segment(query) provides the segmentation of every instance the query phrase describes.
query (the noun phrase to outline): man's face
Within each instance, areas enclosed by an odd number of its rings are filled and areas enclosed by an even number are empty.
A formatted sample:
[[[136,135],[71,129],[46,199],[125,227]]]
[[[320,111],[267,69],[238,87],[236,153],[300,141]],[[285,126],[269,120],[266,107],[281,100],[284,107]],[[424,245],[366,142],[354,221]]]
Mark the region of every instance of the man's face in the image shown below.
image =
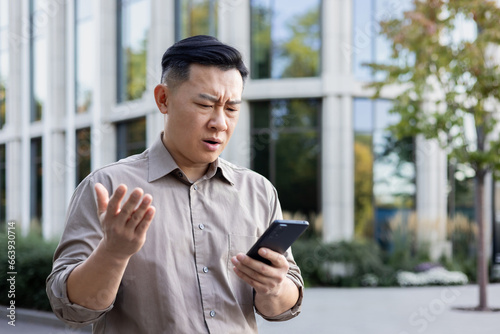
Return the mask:
[[[238,70],[234,69],[224,71],[212,66],[205,66],[194,64],[190,66],[190,78],[173,89],[165,88],[166,107],[163,111],[159,104],[160,110],[167,115],[165,122],[165,131],[163,141],[172,156],[181,169],[185,168],[202,167],[216,160],[226,146],[238,121],[243,85],[243,80]]]

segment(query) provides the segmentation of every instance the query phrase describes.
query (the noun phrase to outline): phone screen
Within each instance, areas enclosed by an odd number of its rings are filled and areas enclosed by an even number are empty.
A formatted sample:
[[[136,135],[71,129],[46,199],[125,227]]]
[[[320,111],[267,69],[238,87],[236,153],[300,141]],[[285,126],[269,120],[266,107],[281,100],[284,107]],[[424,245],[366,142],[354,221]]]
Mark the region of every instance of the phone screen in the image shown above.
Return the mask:
[[[268,228],[247,253],[247,255],[266,264],[271,265],[270,261],[261,257],[258,253],[258,250],[263,247],[268,248],[283,255],[286,251],[299,236],[306,230],[309,225],[308,221],[292,220],[275,220]]]

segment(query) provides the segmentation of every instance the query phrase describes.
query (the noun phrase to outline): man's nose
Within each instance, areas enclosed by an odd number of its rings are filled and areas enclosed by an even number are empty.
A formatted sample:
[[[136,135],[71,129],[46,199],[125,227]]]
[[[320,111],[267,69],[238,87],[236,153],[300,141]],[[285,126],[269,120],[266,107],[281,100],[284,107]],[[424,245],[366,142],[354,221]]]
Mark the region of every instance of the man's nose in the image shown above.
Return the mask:
[[[224,112],[223,107],[214,107],[214,112],[213,110],[212,116],[209,122],[209,127],[218,131],[226,131],[228,127],[227,124],[226,116]]]

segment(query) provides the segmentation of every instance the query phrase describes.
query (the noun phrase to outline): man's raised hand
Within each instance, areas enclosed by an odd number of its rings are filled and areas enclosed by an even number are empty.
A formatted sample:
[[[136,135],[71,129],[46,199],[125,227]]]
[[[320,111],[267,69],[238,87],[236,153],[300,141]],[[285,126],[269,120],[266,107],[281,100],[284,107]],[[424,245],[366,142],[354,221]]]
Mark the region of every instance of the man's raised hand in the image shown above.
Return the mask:
[[[105,250],[112,256],[118,259],[128,259],[142,248],[146,239],[146,233],[153,218],[155,213],[155,209],[152,205],[152,196],[148,194],[144,194],[143,190],[139,188],[134,189],[126,201],[122,205],[127,189],[126,185],[120,184],[110,198],[107,190],[102,184],[96,183],[95,188],[97,197],[98,213],[104,232],[103,245]]]

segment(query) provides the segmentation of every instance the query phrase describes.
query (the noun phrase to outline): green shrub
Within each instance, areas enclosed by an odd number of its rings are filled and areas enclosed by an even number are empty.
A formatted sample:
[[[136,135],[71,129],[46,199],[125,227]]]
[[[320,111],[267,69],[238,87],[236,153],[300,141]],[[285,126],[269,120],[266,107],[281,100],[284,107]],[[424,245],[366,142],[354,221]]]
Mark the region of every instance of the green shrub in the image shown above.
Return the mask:
[[[365,285],[369,285],[390,286],[395,284],[395,275],[394,270],[382,262],[383,257],[380,249],[375,242],[367,241],[355,241],[325,244],[318,240],[298,240],[293,247],[293,253],[296,261],[301,269],[306,286],[332,286],[353,287]],[[345,268],[346,272],[337,274],[332,268],[333,264]]]
[[[15,253],[16,257],[15,270],[17,273],[15,276],[15,298],[12,298],[15,302],[16,307],[21,307],[42,310],[51,310],[50,305],[45,290],[45,282],[48,275],[50,274],[52,266],[52,259],[57,243],[45,241],[38,235],[32,234],[22,238],[18,230],[16,236]],[[3,232],[0,236],[0,246],[2,257],[2,269],[0,273],[0,291],[5,292],[0,295],[0,304],[7,305],[11,302],[6,292],[9,291],[9,283],[7,280],[8,265],[7,258],[7,236]]]

